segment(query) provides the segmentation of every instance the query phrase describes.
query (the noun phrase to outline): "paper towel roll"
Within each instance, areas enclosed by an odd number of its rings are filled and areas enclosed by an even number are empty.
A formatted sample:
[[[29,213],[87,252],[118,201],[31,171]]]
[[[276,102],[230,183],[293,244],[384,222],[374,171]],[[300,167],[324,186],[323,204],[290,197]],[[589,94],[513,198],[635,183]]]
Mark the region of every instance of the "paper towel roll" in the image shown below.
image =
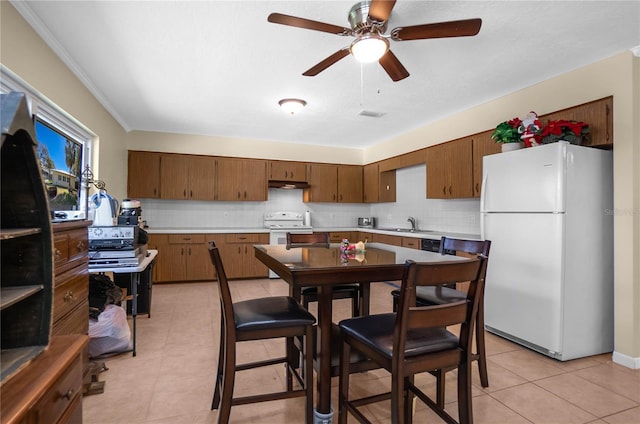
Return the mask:
[[[305,213],[304,218],[304,225],[309,226],[311,225],[310,211],[307,210]]]

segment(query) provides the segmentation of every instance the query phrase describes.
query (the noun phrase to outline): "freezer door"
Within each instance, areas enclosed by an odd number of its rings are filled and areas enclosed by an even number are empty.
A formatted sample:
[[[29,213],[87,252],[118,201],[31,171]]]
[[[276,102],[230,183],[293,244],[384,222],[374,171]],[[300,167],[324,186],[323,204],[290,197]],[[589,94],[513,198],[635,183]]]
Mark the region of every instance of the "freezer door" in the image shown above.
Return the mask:
[[[563,252],[564,214],[482,214],[484,233],[482,237],[492,242],[486,278],[485,307],[485,322],[487,326],[553,352],[561,352],[563,276]]]
[[[481,212],[565,212],[564,191],[566,184],[565,166],[566,160],[566,146],[563,142],[551,144],[504,153],[486,156],[483,159],[483,180],[481,198]]]

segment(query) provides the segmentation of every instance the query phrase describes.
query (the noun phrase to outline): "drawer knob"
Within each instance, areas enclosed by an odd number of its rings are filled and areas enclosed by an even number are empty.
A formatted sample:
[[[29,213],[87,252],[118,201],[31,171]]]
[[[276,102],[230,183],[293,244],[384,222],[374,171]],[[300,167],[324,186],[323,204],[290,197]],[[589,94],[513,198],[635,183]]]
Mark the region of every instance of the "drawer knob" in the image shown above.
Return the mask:
[[[85,243],[83,241],[79,241],[77,245],[77,247],[76,245],[78,251],[81,251],[85,249]]]
[[[64,300],[66,302],[70,302],[74,300],[74,295],[73,291],[69,290],[65,293]]]
[[[56,260],[59,260],[62,256],[62,252],[58,249],[56,247],[54,254]]]
[[[70,400],[72,399],[74,394],[74,390],[70,388],[63,396],[63,398],[68,399],[66,400]]]

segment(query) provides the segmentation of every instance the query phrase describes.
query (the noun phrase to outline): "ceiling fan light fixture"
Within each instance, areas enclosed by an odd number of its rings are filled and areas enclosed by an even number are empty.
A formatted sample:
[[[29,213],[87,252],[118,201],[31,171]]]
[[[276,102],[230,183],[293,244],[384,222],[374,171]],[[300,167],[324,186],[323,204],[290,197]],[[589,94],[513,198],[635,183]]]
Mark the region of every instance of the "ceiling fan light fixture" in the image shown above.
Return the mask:
[[[375,33],[371,33],[362,36],[353,41],[350,47],[351,54],[353,55],[356,60],[362,63],[370,63],[378,61],[389,49],[389,43],[387,39]]]
[[[282,109],[287,113],[293,115],[300,112],[306,105],[306,101],[301,99],[291,98],[287,98],[279,101],[278,103]]]

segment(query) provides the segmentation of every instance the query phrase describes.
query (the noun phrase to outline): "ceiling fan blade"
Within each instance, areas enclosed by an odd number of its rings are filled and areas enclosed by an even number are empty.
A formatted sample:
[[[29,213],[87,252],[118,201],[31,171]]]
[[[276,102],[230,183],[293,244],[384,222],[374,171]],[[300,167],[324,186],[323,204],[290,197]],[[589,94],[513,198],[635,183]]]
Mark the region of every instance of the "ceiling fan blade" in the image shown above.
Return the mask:
[[[271,13],[268,17],[268,22],[290,26],[319,31],[340,35],[347,36],[352,35],[352,30],[348,28],[307,19],[303,18],[286,15],[278,13]]]
[[[327,68],[350,54],[349,48],[345,48],[341,49],[317,64],[303,73],[302,75],[307,76],[315,76]]]
[[[393,51],[389,50],[379,60],[380,64],[388,74],[393,81],[396,82],[401,80],[411,75],[392,52]]]
[[[398,41],[438,38],[469,36],[473,36],[479,33],[482,21],[480,18],[472,19],[437,23],[427,24],[405,27],[399,27],[392,30],[390,35],[393,40]]]
[[[370,5],[368,14],[369,20],[379,22],[383,22],[388,20],[392,10],[397,0],[373,0]]]

